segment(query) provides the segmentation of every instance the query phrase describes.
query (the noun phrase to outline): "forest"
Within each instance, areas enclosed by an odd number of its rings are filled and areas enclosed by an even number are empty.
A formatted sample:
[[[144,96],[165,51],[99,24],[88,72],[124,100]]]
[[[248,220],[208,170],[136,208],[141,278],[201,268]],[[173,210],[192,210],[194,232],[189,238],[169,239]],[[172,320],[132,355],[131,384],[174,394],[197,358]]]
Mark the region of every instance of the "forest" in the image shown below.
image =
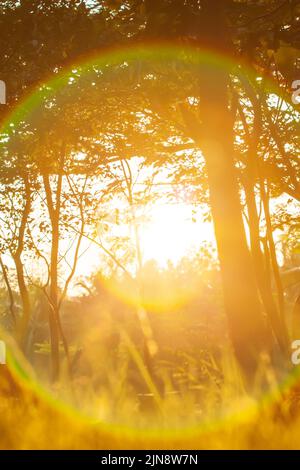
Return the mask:
[[[300,0],[3,0],[0,7],[0,449],[300,449],[300,237]]]

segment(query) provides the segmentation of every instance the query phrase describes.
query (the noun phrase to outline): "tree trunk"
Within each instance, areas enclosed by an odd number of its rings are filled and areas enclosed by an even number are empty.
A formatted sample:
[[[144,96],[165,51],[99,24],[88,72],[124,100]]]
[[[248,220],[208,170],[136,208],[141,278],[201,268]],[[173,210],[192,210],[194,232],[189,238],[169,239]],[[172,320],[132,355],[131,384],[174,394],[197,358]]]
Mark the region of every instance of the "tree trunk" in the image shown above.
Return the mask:
[[[58,263],[59,241],[59,227],[58,220],[54,220],[52,227],[52,241],[51,252],[50,275],[50,303],[49,320],[51,340],[52,373],[52,377],[54,381],[58,379],[60,370],[59,345],[59,336],[58,313]]]
[[[282,353],[286,356],[287,350],[287,333],[285,324],[282,324],[282,320],[273,297],[272,292],[271,278],[267,274],[264,257],[260,244],[259,222],[255,199],[254,188],[247,184],[245,184],[245,190],[249,221],[249,226],[251,249],[255,273],[260,294],[273,331]]]
[[[44,189],[45,189],[47,204],[51,225],[52,231],[50,267],[49,315],[49,326],[50,330],[51,352],[52,380],[55,381],[59,378],[60,368],[59,341],[60,333],[59,335],[58,300],[58,265],[59,243],[59,227],[60,203],[62,179],[62,175],[58,175],[58,180],[56,192],[56,203],[54,207],[51,185],[50,184],[49,175],[43,175]]]
[[[17,336],[22,349],[26,349],[26,338],[31,312],[31,305],[30,298],[25,279],[24,270],[23,264],[19,253],[18,253],[13,256],[16,269],[18,285],[21,299],[22,307],[22,317],[18,326],[18,331]]]
[[[283,318],[278,309],[273,297],[271,278],[267,272],[260,239],[260,224],[256,201],[255,190],[255,183],[257,179],[261,179],[260,161],[257,155],[259,144],[259,138],[262,128],[262,120],[260,103],[253,89],[246,83],[246,86],[250,94],[250,99],[253,105],[254,119],[252,135],[248,135],[249,139],[247,159],[247,166],[245,174],[244,185],[248,214],[250,238],[251,251],[257,283],[264,307],[269,319],[270,325],[272,329],[279,347],[283,356],[287,356],[288,346],[288,335],[286,325]]]
[[[17,336],[21,346],[26,351],[26,338],[31,312],[31,305],[30,298],[25,278],[23,262],[21,258],[24,247],[24,240],[26,228],[31,210],[31,199],[32,198],[30,181],[25,174],[23,180],[24,183],[25,203],[21,219],[19,230],[16,239],[17,245],[16,250],[11,252],[15,264],[17,275],[17,279],[22,305],[22,317],[17,329]]]
[[[229,70],[225,70],[221,64],[204,69],[201,82],[201,98],[202,128],[201,133],[204,137],[201,144],[207,167],[211,207],[215,230],[223,284],[225,307],[227,315],[231,340],[238,360],[245,374],[249,379],[253,377],[259,363],[261,353],[268,350],[270,346],[270,333],[266,327],[262,312],[250,253],[247,244],[242,215],[235,164],[233,156],[234,152],[233,145],[233,119],[229,110],[228,90],[229,80]],[[217,52],[229,52],[229,35],[227,30],[224,6],[225,2],[212,2],[208,0],[201,1],[204,22],[207,26],[207,41],[212,45],[217,48]]]
[[[14,328],[16,327],[16,319],[15,304],[13,291],[11,285],[8,274],[7,269],[2,259],[2,257],[0,254],[0,265],[3,275],[4,282],[6,286],[8,293],[10,305],[10,310]]]
[[[281,280],[279,268],[277,260],[276,249],[273,237],[273,234],[271,216],[269,206],[269,196],[267,182],[265,183],[264,179],[260,177],[260,184],[261,196],[263,204],[265,216],[266,224],[266,236],[268,243],[270,257],[272,269],[278,297],[278,304],[280,316],[279,319],[283,334],[286,338],[286,348],[288,348],[287,334],[285,320],[285,310],[284,291]]]

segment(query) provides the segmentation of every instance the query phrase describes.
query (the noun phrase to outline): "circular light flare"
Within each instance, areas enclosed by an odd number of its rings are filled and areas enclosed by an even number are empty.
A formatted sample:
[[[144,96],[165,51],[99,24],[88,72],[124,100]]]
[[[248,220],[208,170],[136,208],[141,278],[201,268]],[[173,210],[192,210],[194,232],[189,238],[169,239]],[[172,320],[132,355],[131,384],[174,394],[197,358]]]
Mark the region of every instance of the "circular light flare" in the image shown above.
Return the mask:
[[[0,132],[10,137],[15,129],[42,105],[45,99],[60,91],[68,84],[74,70],[78,65],[83,75],[93,66],[105,67],[114,66],[124,62],[131,63],[137,60],[153,61],[162,61],[169,58],[183,63],[189,60],[193,66],[206,65],[225,69],[231,73],[243,74],[244,69],[250,77],[255,77],[256,73],[246,64],[238,64],[235,59],[208,50],[204,50],[196,46],[180,46],[172,44],[157,44],[141,45],[135,47],[109,50],[104,52],[99,56],[86,57],[76,64],[73,64],[32,90],[9,111],[0,126]],[[181,252],[185,250],[190,242],[183,241],[187,235],[188,226],[178,224],[178,218],[166,214],[166,210],[162,208],[157,211],[152,224],[145,228],[144,239],[145,245],[149,247],[151,242],[152,248],[148,248],[148,252],[144,257],[149,259],[153,258],[163,265],[169,259],[175,261]],[[35,390],[43,397],[53,400],[53,395],[47,393],[42,385],[36,378],[31,370],[24,374],[28,364],[14,342],[8,343],[8,367],[22,380],[31,384]],[[247,404],[240,413],[231,412],[227,415],[222,415],[212,421],[209,426],[209,432],[216,430],[228,421],[239,421],[249,413],[249,408]],[[291,374],[287,375],[280,385],[280,390],[288,390],[299,383],[299,373],[296,368]],[[275,394],[271,392],[262,396],[261,403],[270,402],[278,397],[277,390]],[[268,79],[269,88],[279,97],[281,90]],[[112,434],[118,430],[118,426],[113,426],[106,423]],[[200,433],[207,427],[207,423],[200,423],[199,428]],[[66,404],[63,400],[55,399],[55,403],[59,406]],[[173,442],[174,436],[173,431],[169,429],[168,436]],[[166,234],[172,231],[172,237]],[[195,427],[190,431],[194,435]],[[136,432],[134,428],[130,427],[131,431]],[[153,244],[157,240],[160,244]],[[176,436],[178,431],[174,430]],[[6,333],[2,333],[3,338]]]

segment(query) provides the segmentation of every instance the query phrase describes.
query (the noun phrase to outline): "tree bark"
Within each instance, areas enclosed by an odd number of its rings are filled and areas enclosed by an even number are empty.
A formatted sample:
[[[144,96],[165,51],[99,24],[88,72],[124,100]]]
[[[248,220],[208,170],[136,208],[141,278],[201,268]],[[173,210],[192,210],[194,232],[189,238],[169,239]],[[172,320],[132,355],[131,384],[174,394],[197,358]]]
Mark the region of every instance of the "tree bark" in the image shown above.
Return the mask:
[[[26,336],[30,319],[31,311],[31,304],[29,294],[26,283],[25,279],[24,270],[23,264],[18,253],[14,257],[14,261],[16,269],[18,285],[22,304],[22,317],[18,329],[18,337],[21,347],[25,349],[26,343]]]
[[[8,274],[7,269],[2,259],[2,257],[0,254],[0,265],[3,275],[4,282],[6,286],[8,293],[10,305],[10,310],[13,323],[13,326],[16,327],[16,321],[15,304],[13,291],[11,285]]]
[[[31,186],[28,178],[25,174],[24,178],[25,204],[16,241],[17,245],[15,251],[12,251],[11,254],[15,264],[17,276],[17,280],[22,304],[22,316],[18,326],[17,324],[17,334],[18,340],[22,348],[26,350],[26,337],[30,319],[31,311],[31,305],[30,298],[24,272],[24,268],[22,260],[22,255],[24,247],[24,240],[26,228],[31,209]]]
[[[58,379],[60,371],[59,338],[58,300],[58,265],[59,243],[59,225],[60,203],[62,179],[62,175],[58,175],[58,179],[56,193],[56,202],[53,201],[52,192],[49,175],[43,175],[43,180],[47,203],[47,206],[51,223],[52,234],[50,264],[50,271],[49,308],[49,326],[50,330],[51,352],[52,380],[55,381]]]
[[[252,379],[259,364],[261,353],[269,350],[270,346],[271,336],[262,313],[250,252],[248,248],[242,214],[236,170],[233,156],[234,152],[233,143],[234,138],[233,129],[233,118],[229,110],[228,88],[230,71],[223,68],[221,63],[203,71],[201,82],[201,101],[202,127],[201,134],[205,137],[201,144],[207,167],[211,207],[215,230],[223,284],[224,298],[231,340],[238,360],[246,376]],[[217,49],[218,53],[223,52],[227,53],[230,49],[228,28],[226,24],[225,1],[214,2],[204,0],[201,2],[204,22],[207,26],[206,38],[209,44]]]
[[[260,234],[260,222],[257,208],[255,190],[255,184],[258,179],[261,183],[261,172],[260,163],[257,155],[259,148],[259,138],[262,128],[262,123],[261,106],[256,94],[249,83],[245,79],[245,86],[250,95],[250,99],[252,103],[254,115],[253,129],[251,136],[242,110],[239,105],[239,110],[244,127],[248,142],[248,148],[244,181],[244,186],[248,215],[248,223],[250,235],[250,241],[251,251],[257,283],[264,307],[269,319],[270,324],[281,352],[285,357],[288,351],[288,335],[286,325],[284,319],[278,309],[273,297],[271,277],[268,274],[261,245]]]

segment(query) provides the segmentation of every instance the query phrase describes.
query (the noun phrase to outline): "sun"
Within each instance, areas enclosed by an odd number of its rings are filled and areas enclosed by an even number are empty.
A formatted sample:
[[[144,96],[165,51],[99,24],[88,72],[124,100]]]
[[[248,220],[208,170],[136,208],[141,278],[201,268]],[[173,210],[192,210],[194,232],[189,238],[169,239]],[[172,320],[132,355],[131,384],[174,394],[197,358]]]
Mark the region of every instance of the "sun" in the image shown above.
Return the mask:
[[[205,212],[203,208],[196,209],[193,205],[185,203],[166,203],[157,202],[148,210],[146,220],[142,216],[138,224],[138,234],[143,266],[149,261],[155,261],[160,269],[167,269],[170,262],[176,267],[185,256],[193,257],[200,249],[203,244],[207,243],[214,247],[215,237],[212,223],[205,221]],[[115,210],[110,210],[110,218],[105,219],[105,223],[109,228],[109,232],[105,231],[101,223],[102,231],[94,244],[84,239],[82,243],[82,250],[83,254],[78,261],[77,270],[77,278],[87,276],[96,271],[101,263],[103,252],[98,242],[103,243],[106,250],[110,251],[109,239],[104,238],[106,234],[121,240],[130,238],[133,248],[136,243],[132,228],[128,224],[115,224]],[[136,272],[136,262],[130,266],[124,266],[133,276]],[[117,206],[124,210],[124,205]]]
[[[175,265],[185,256],[199,250],[199,246],[204,242],[214,242],[214,232],[211,222],[204,222],[200,212],[196,218],[192,206],[187,204],[165,204],[154,206],[149,222],[144,224],[140,229],[140,238],[144,262],[151,260],[155,260],[160,267],[166,267],[170,261]]]

